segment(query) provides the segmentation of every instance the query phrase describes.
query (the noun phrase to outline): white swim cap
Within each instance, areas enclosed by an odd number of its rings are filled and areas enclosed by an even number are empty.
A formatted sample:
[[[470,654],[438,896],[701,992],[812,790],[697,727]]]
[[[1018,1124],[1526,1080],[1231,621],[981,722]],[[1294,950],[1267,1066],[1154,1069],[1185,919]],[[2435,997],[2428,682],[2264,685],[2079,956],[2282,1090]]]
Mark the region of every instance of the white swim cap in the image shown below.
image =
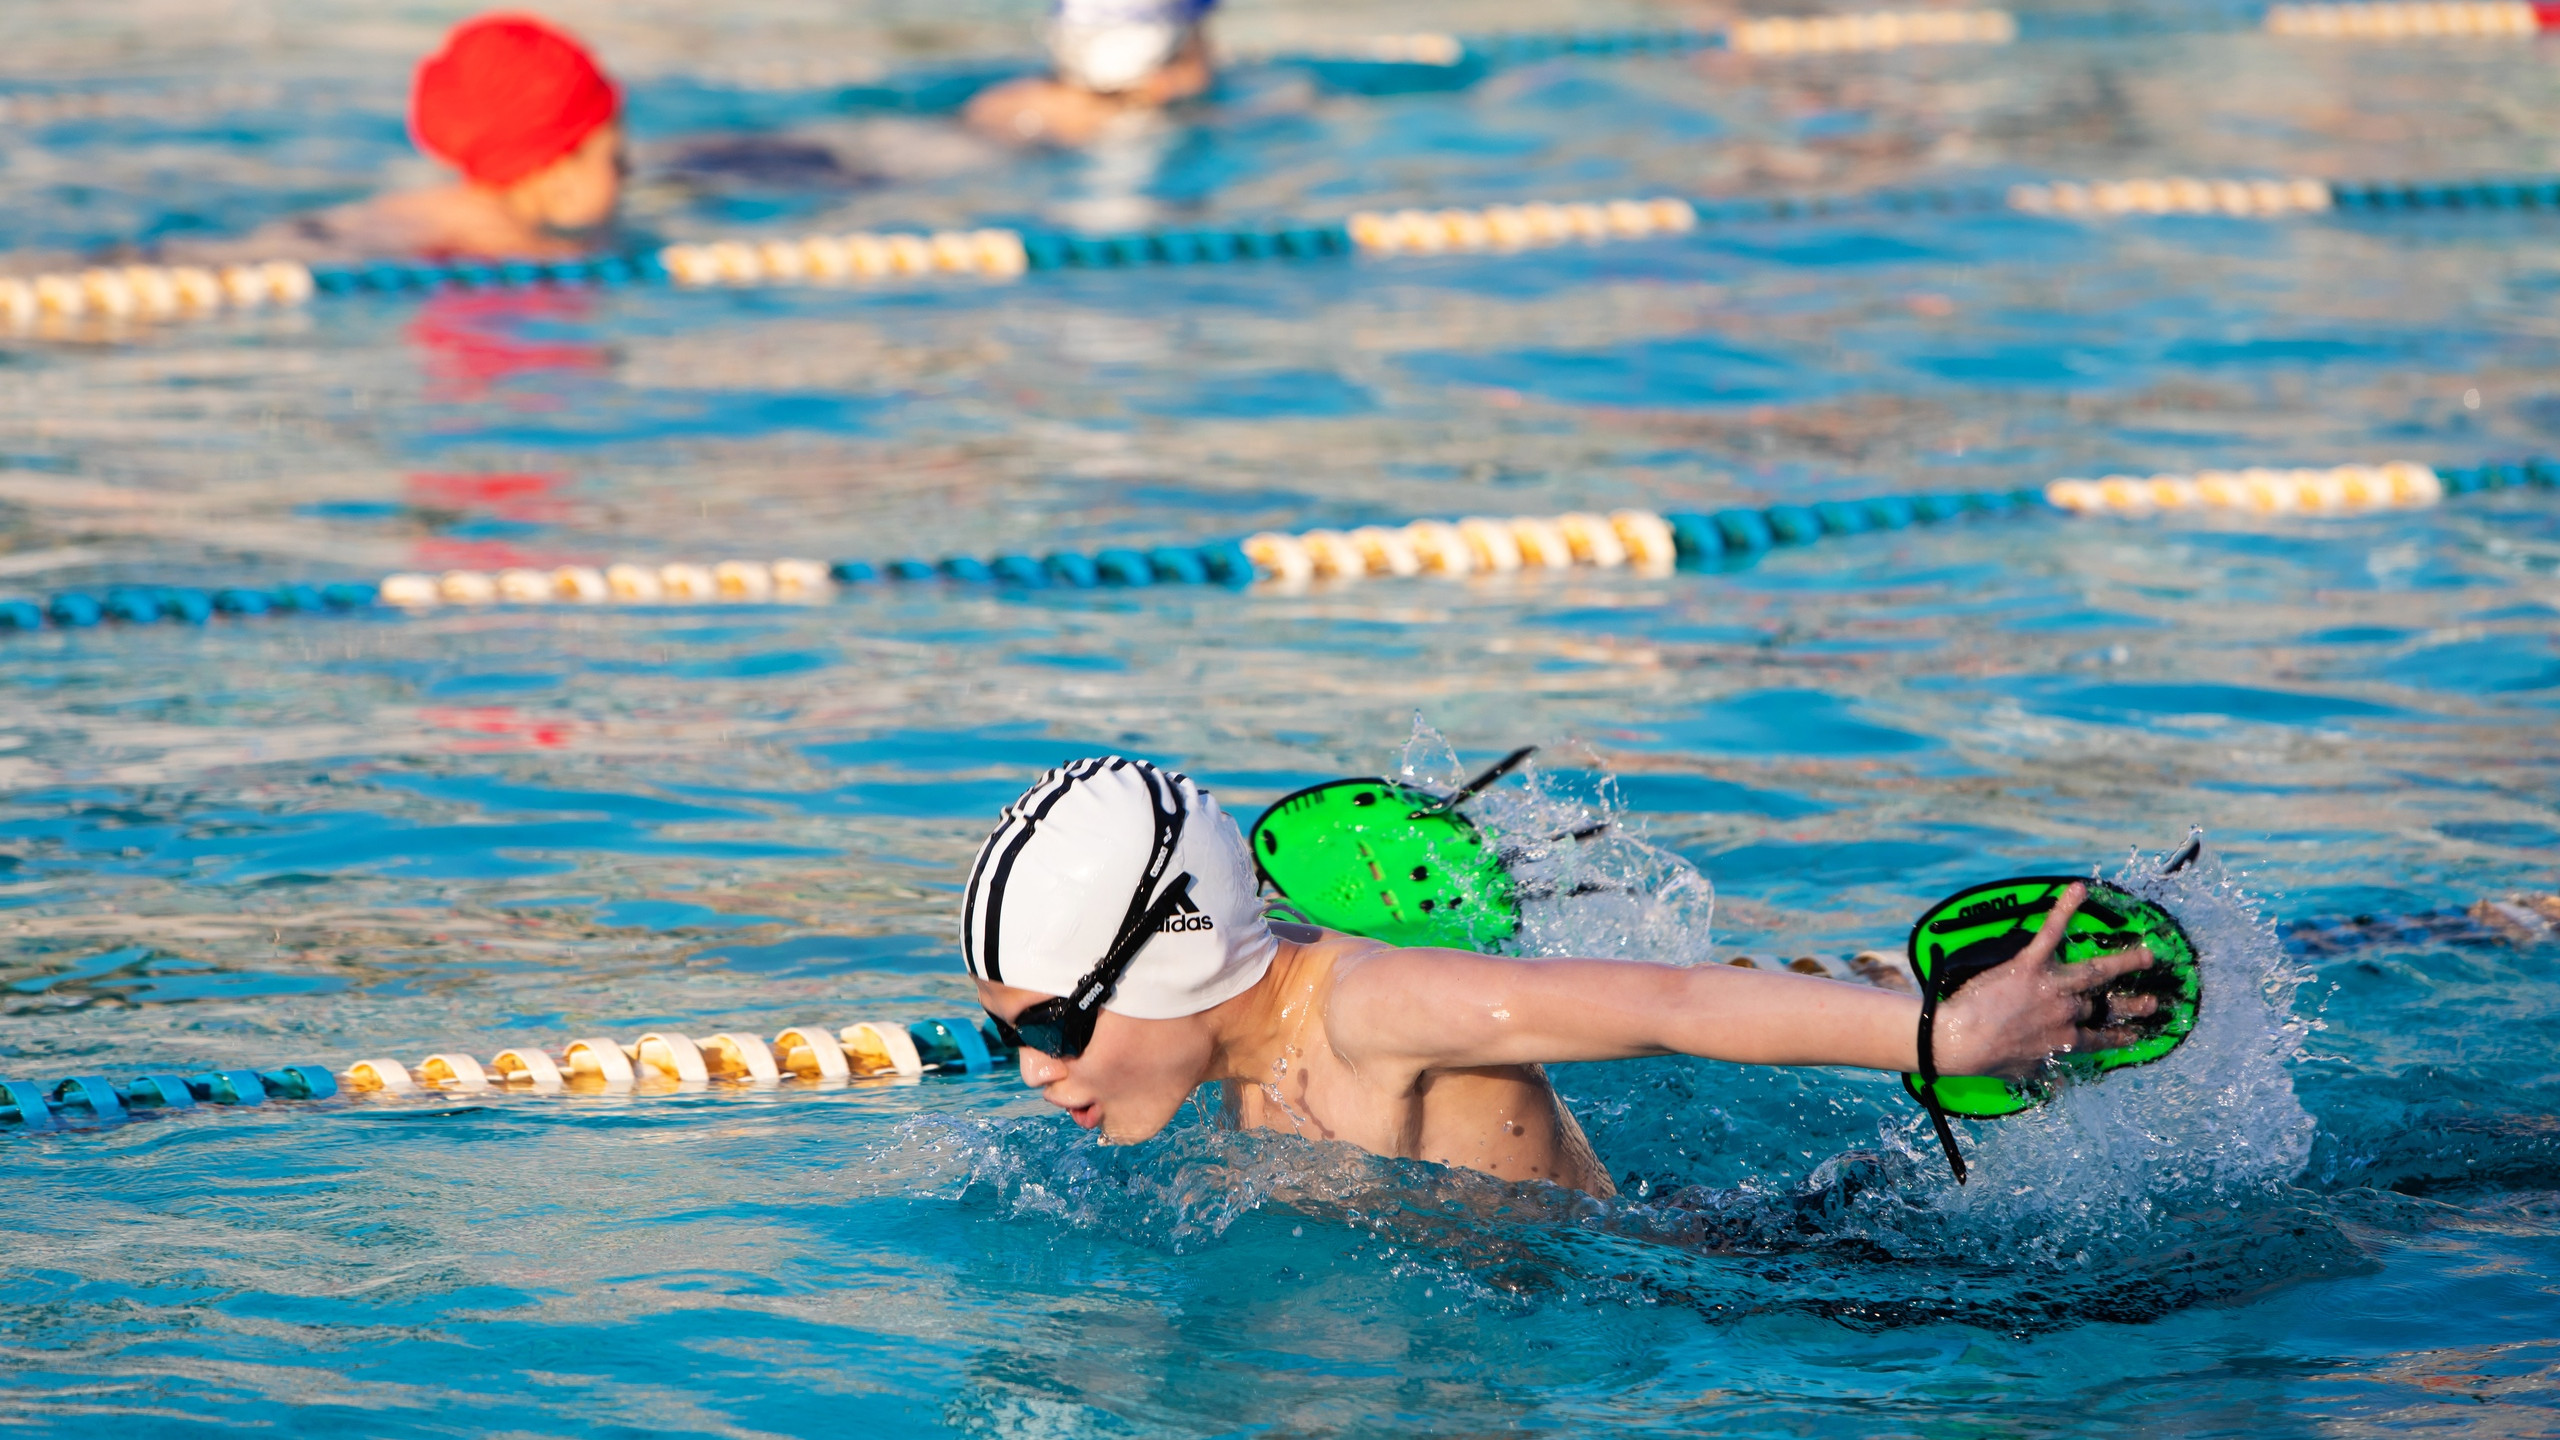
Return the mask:
[[[1249,853],[1235,823],[1208,793],[1186,777],[1142,761],[1110,756],[1077,761],[1048,772],[1005,811],[973,863],[964,895],[961,949],[971,976],[1049,994],[1068,996],[1113,946],[1142,882],[1151,901],[1187,885],[1187,894],[1135,955],[1105,1008],[1138,1018],[1163,1019],[1197,1014],[1252,987],[1265,973],[1278,947],[1267,926]],[[1160,840],[1170,838],[1171,855],[1155,880],[1147,877]]]
[[[1139,85],[1173,59],[1211,5],[1197,0],[1059,0],[1050,27],[1051,52],[1062,77],[1079,86],[1102,93],[1119,93]]]

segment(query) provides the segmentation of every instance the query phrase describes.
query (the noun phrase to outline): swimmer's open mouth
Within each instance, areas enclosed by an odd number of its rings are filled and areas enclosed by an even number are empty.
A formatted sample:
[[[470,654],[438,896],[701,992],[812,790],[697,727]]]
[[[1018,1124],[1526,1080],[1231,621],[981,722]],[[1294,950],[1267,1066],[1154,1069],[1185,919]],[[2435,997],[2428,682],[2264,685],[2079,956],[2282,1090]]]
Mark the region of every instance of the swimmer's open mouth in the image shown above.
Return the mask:
[[[1100,1105],[1097,1100],[1080,1106],[1070,1108],[1068,1112],[1078,1125],[1089,1130],[1097,1128],[1100,1122]]]

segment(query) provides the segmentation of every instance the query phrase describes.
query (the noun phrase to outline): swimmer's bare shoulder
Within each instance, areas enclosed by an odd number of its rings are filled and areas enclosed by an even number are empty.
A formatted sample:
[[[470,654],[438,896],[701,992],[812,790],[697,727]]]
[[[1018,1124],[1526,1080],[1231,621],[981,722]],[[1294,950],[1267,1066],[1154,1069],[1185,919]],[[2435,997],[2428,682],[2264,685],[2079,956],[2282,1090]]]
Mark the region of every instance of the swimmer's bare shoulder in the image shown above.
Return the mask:
[[[1512,1180],[1544,1180],[1607,1197],[1615,1188],[1583,1132],[1537,1063],[1447,1064],[1429,1048],[1399,1044],[1393,1031],[1370,1022],[1373,1011],[1416,983],[1429,984],[1446,962],[1488,959],[1455,951],[1402,949],[1374,940],[1296,925],[1274,924],[1282,948],[1261,986],[1271,998],[1279,1032],[1274,1073],[1260,1084],[1226,1083],[1227,1109],[1233,1123],[1352,1143],[1376,1153],[1467,1167]]]

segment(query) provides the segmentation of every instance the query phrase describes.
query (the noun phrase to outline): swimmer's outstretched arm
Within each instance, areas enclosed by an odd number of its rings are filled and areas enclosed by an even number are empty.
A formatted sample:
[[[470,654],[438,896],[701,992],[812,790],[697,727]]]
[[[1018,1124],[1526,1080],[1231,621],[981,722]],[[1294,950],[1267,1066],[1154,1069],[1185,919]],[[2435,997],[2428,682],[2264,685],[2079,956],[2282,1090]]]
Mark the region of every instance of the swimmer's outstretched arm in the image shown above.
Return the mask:
[[[1911,996],[1811,976],[1711,965],[1691,967],[1590,959],[1510,959],[1444,949],[1385,947],[1339,961],[1325,1018],[1330,1041],[1347,1059],[1420,1071],[1680,1054],[1745,1063],[1854,1066],[1884,1070],[1915,1071],[1919,1001]],[[2076,885],[2052,909],[2034,941],[2013,959],[1976,977],[1938,1007],[1934,1057],[1941,1074],[2025,1076],[2057,1051],[2124,1046],[2137,1038],[2131,1027],[2087,1028],[2097,997],[2114,982],[2152,962],[2141,947],[2066,966],[2055,958],[2065,927],[2087,891]],[[2105,1008],[2110,1019],[2153,1014],[2158,1002],[2149,996],[2117,996]]]

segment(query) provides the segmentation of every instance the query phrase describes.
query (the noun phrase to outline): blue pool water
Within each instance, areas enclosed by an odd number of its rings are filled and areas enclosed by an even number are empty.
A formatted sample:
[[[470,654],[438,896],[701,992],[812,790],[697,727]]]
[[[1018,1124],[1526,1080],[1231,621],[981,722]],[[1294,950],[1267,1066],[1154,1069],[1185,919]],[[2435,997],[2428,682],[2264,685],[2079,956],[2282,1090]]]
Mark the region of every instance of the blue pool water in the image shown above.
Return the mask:
[[[1177,761],[1243,813],[1312,780],[1393,765],[1420,714],[1474,763],[1540,741],[1557,785],[1614,785],[1636,833],[1714,884],[1713,922],[1622,944],[1682,955],[1887,949],[1937,896],[2005,872],[2118,867],[2204,826],[2220,862],[2178,899],[2214,943],[2219,1018],[2177,1062],[1970,1136],[1977,1181],[1957,1193],[1891,1077],[1660,1060],[1557,1072],[1625,1196],[1609,1204],[1185,1120],[1153,1145],[1104,1150],[1007,1079],[602,1100],[277,1106],[0,1141],[0,1417],[32,1434],[567,1435],[2549,1434],[2560,1395],[2560,949],[2399,930],[2285,949],[2279,921],[2434,910],[2560,886],[2560,502],[2514,491],[2415,515],[2267,523],[2017,520],[1831,541],[1720,575],[1595,574],[1270,593],[885,591],[814,608],[488,612],[12,636],[0,645],[0,1072],[34,1076],[355,1059],[678,1027],[693,1034],[966,1007],[951,939],[957,876],[993,812],[1044,765],[1101,748]],[[2538,217],[2078,225],[1987,216],[1808,222],[1537,256],[1054,276],[1003,288],[380,298],[76,341],[0,340],[0,564],[10,585],[276,581],[573,560],[989,553],[1436,515],[1763,503],[2217,465],[2490,459],[2560,449],[2560,229]],[[718,82],[722,69],[829,49],[945,66],[1031,42],[1032,7],[751,14],[563,9],[634,76],[638,231],[674,238],[1005,218],[1119,224],[1430,203],[2142,174],[2452,175],[2554,169],[2549,42],[2309,51],[2247,36],[1747,65],[1732,59],[1551,62],[1450,92],[1362,96],[1248,71],[1214,114],[1086,157],[1009,157],[920,114],[853,113]],[[404,144],[385,90],[449,15],[296,0],[217,33],[191,9],[125,0],[0,15],[10,85],[201,82],[202,54],[274,103],[0,133],[0,250],[237,231],[368,187]],[[1690,20],[1669,10],[1518,11],[1450,3],[1393,20],[1313,5],[1234,14],[1239,35]],[[698,158],[742,136],[824,149],[741,177]],[[1599,907],[1542,920],[1544,942],[1621,933]]]

